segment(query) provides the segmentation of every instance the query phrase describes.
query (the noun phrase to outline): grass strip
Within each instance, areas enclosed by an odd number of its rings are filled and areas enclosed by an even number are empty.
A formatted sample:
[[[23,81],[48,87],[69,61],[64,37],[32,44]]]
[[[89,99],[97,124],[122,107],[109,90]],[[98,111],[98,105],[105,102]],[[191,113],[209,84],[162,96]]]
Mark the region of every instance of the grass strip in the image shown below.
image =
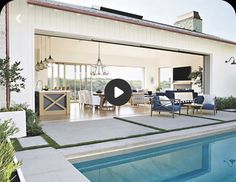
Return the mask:
[[[17,151],[21,151],[23,149],[19,141],[15,138],[13,139],[11,139],[12,144],[16,152]]]
[[[115,119],[123,121],[134,124],[142,126],[153,129],[163,131],[168,131],[166,130],[165,129],[152,126],[140,123],[130,120],[118,117],[112,117]]]
[[[75,144],[63,145],[58,148],[61,148],[75,147],[79,146],[88,145],[101,143],[113,141],[128,139],[140,137],[153,135],[157,134],[162,133],[161,131],[157,132],[159,131],[155,132],[151,132],[143,134],[132,135],[125,137],[121,137],[109,139],[101,140],[95,140],[87,142],[83,142]]]
[[[226,121],[222,120],[218,120],[213,118],[213,119],[210,120],[214,120],[219,122],[205,124],[192,126],[180,128],[165,130],[166,129],[162,129],[162,131],[157,134],[161,133],[165,133],[170,132],[183,130],[187,129],[191,129],[196,128],[208,126],[221,124],[233,122],[236,122],[236,120],[230,120]],[[117,119],[133,123],[134,124],[136,124],[149,127],[155,128],[157,127],[153,127],[148,125],[137,123],[133,121],[122,118],[116,117],[113,118],[116,119]],[[195,117],[197,116],[187,115],[185,116]],[[206,119],[208,118],[203,118]],[[199,116],[198,118],[200,118]],[[160,131],[160,128],[159,129]]]
[[[43,137],[50,146],[54,148],[59,148],[60,146],[58,143],[45,133],[40,136]]]
[[[55,143],[51,142],[46,145],[41,145],[29,147],[22,147],[20,143],[17,138],[13,138],[15,139],[11,139],[12,144],[16,152],[17,150],[17,152],[20,151],[29,150],[43,148],[52,146],[54,145],[51,145]],[[45,134],[41,135],[44,139],[46,139],[42,136],[44,135],[46,135]]]

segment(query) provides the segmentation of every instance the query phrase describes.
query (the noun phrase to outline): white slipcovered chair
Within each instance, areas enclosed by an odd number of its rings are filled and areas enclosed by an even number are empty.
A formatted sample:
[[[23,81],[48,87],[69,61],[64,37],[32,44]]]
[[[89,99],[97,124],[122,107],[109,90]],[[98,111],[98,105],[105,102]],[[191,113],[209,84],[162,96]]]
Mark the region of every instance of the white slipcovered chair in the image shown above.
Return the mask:
[[[100,104],[100,97],[98,96],[94,96],[92,92],[87,90],[84,90],[80,91],[81,102],[85,105],[94,106],[99,106]]]
[[[83,90],[79,91],[78,92],[78,98],[79,104],[84,104],[84,102],[85,98],[84,100]]]
[[[89,91],[87,91],[88,102],[90,102],[88,104],[92,106],[99,106],[100,104],[100,97],[98,96],[93,95],[93,92]]]

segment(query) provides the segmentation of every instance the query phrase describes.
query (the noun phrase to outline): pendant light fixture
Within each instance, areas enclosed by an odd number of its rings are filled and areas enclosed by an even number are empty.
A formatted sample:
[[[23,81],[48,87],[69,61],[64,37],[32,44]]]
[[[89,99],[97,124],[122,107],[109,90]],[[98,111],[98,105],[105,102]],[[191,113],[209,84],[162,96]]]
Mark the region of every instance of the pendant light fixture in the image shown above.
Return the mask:
[[[38,60],[35,66],[35,69],[36,71],[40,71],[40,62]]]
[[[46,59],[47,56],[46,51],[47,50],[46,43],[46,36],[44,36],[44,46],[45,44],[44,50],[44,54],[45,58],[43,62],[44,68],[45,69],[49,68],[48,67],[47,57]]]
[[[41,57],[40,66],[40,70],[46,69],[45,68],[45,66],[43,62],[43,39],[41,36]]]
[[[38,71],[40,71],[40,60],[39,62],[40,58],[39,57],[39,61],[38,59],[37,62],[35,66],[35,70]],[[38,55],[41,56],[41,55],[42,54]],[[41,37],[40,36],[40,38],[41,38]],[[40,48],[40,45],[39,46]]]
[[[49,37],[49,56],[47,60],[47,63],[54,63],[54,60],[51,55],[51,37]]]
[[[35,70],[38,71],[45,69],[44,68],[44,66],[42,58],[43,57],[42,54],[42,37],[40,37],[40,60],[42,61],[37,61],[36,65],[35,66]]]
[[[107,70],[106,71],[106,66],[102,64],[102,62],[100,56],[100,41],[98,44],[98,56],[97,63],[95,65],[91,66],[91,74],[92,76],[99,75],[107,75],[109,74]]]
[[[39,67],[41,71],[42,70],[44,69],[44,66],[42,58],[43,57],[42,54],[42,37],[41,40],[41,53],[40,51],[41,55],[41,59]]]

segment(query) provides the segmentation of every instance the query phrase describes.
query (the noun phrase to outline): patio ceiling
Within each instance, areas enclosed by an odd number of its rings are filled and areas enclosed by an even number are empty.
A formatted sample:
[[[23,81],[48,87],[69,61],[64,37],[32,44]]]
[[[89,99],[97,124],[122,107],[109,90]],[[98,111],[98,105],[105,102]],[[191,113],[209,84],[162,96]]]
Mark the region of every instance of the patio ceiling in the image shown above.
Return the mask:
[[[135,47],[120,45],[104,43],[100,43],[101,47],[101,57],[105,59],[107,58],[111,59],[110,61],[112,64],[112,58],[120,57],[121,58],[128,58],[147,61],[150,59],[153,60],[157,60],[161,58],[164,60],[165,58],[168,59],[171,57],[184,57],[189,60],[197,58],[202,59],[202,56],[194,55],[190,54],[173,52],[167,51],[144,48]],[[68,55],[78,55],[79,58],[83,55],[89,55],[90,58],[94,60],[97,58],[98,52],[98,44],[97,42],[78,40],[62,38],[55,37],[51,37],[52,45],[52,52],[56,53],[63,53],[63,52]],[[40,41],[41,36],[37,35],[36,36],[36,49],[40,49]],[[44,50],[44,45],[45,37],[43,37],[43,48]],[[59,62],[63,62],[63,60],[58,60]],[[49,48],[49,45],[45,46]]]

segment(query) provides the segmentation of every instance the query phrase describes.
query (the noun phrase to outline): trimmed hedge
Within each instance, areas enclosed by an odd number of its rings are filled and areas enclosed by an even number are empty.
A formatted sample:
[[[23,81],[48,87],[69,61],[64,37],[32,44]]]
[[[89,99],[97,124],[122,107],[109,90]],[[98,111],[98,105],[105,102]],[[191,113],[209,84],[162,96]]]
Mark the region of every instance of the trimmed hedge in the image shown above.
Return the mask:
[[[236,109],[236,97],[231,96],[229,97],[217,97],[216,100],[217,109],[219,110],[230,109]]]

